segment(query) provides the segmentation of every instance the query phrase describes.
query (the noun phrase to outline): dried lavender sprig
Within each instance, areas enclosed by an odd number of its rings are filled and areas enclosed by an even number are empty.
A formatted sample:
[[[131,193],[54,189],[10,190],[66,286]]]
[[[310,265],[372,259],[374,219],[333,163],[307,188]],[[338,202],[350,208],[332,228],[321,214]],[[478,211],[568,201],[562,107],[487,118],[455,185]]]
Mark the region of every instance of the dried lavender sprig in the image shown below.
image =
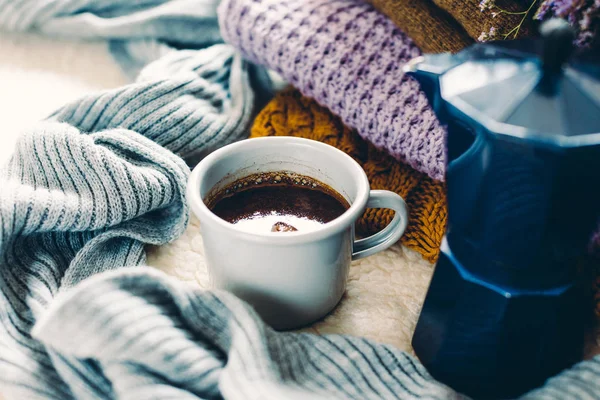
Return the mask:
[[[525,21],[526,21],[538,0],[532,0],[527,10],[515,12],[506,10],[499,7],[494,0],[482,0],[479,5],[481,11],[484,12],[490,10],[492,19],[501,14],[522,16],[518,24],[507,33],[500,33],[493,27],[487,32],[482,32],[478,39],[479,41],[483,41],[496,39],[501,35],[503,39],[507,39],[512,35],[513,39],[517,37]]]
[[[577,31],[577,36],[575,41],[575,45],[586,50],[591,50],[600,49],[600,0],[543,0],[534,18],[540,20],[545,20],[554,17],[559,17],[568,21]]]

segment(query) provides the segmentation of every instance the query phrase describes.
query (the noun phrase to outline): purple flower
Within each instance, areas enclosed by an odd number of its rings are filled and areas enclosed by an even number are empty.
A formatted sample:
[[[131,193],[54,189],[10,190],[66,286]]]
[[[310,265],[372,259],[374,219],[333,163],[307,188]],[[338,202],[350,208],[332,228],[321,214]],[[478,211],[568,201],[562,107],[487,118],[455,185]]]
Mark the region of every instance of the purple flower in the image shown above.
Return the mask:
[[[493,8],[494,6],[494,0],[481,0],[479,4],[479,7],[482,12]]]
[[[486,41],[495,39],[498,33],[496,28],[495,27],[491,27],[488,32],[482,32],[478,38],[477,40],[480,42],[484,42]]]
[[[559,17],[568,21],[577,31],[577,36],[575,42],[577,46],[586,50],[600,50],[600,0],[544,0],[541,4],[535,16],[539,20],[545,20],[555,17]]]

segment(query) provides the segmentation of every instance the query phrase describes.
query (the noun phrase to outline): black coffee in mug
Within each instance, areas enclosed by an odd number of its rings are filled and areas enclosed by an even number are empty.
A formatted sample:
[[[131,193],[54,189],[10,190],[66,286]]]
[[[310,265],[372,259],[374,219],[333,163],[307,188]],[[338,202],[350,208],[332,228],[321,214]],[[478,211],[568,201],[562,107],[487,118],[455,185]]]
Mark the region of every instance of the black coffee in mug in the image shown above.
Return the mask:
[[[231,184],[210,198],[207,202],[208,208],[217,216],[247,231],[259,233],[272,232],[310,231],[341,216],[350,206],[346,200],[333,189],[321,182],[309,177],[288,172],[273,172],[253,175],[239,180]]]

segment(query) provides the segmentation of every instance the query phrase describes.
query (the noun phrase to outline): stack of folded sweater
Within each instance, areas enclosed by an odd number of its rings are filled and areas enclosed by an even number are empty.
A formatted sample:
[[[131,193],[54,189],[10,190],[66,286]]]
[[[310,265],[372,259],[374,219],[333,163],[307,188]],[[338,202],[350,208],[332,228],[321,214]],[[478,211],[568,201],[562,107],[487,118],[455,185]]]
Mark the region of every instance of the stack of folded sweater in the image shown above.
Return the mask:
[[[225,39],[251,60],[277,71],[297,88],[275,97],[259,116],[252,131],[252,136],[275,135],[295,135],[324,141],[351,154],[366,170],[373,188],[393,190],[405,198],[411,211],[408,231],[403,240],[404,244],[418,251],[428,260],[434,262],[437,257],[446,222],[444,185],[444,129],[438,122],[418,84],[402,72],[402,64],[421,54],[421,49],[427,52],[458,51],[471,44],[484,32],[490,32],[492,21],[497,31],[525,34],[530,31],[530,16],[514,15],[521,7],[509,1],[493,6],[506,11],[491,19],[492,7],[481,8],[479,1],[409,1],[371,0],[374,6],[359,0],[309,0],[301,2],[266,0],[255,2],[244,0],[228,0],[221,5],[221,29]],[[379,230],[388,223],[392,215],[390,210],[367,210],[358,226],[359,233],[369,234]],[[359,135],[373,145],[368,145],[359,139]],[[518,32],[513,30],[523,21]]]

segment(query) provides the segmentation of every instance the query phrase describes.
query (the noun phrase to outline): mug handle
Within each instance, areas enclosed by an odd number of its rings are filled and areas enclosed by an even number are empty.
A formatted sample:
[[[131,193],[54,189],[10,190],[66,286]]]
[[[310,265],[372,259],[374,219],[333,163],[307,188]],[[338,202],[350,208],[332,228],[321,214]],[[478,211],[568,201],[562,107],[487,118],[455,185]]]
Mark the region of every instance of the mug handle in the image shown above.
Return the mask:
[[[394,210],[395,214],[392,220],[383,230],[368,237],[354,241],[353,248],[352,260],[357,260],[371,255],[388,248],[399,240],[403,234],[407,226],[408,220],[408,215],[405,201],[398,194],[385,190],[371,190],[369,198],[365,208],[388,208]]]

